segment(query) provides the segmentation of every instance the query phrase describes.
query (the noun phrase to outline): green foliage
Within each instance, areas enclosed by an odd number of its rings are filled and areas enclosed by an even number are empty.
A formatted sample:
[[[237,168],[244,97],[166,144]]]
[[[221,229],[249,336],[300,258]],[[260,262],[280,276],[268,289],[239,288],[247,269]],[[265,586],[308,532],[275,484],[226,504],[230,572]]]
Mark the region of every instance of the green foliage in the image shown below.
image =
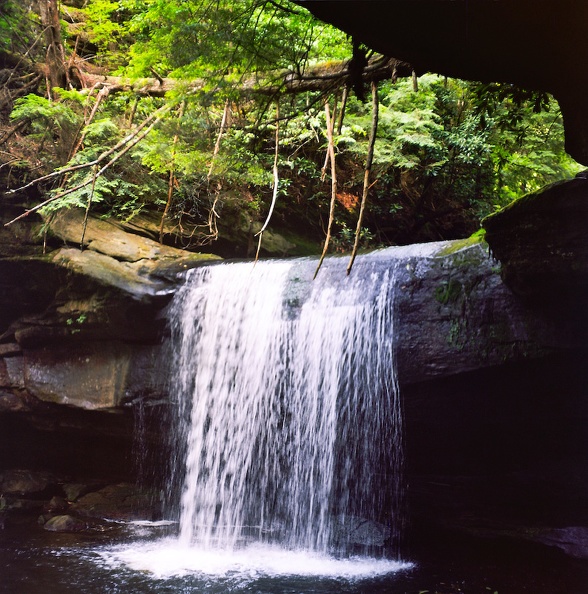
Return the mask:
[[[127,73],[136,76],[150,76],[153,69],[161,74],[181,78],[206,78],[208,90],[217,91],[231,81],[239,81],[242,76],[260,72],[266,73],[281,69],[292,69],[300,73],[313,61],[328,59],[340,59],[348,56],[349,44],[345,35],[336,29],[320,24],[305,11],[285,0],[280,6],[263,0],[224,0],[214,4],[200,0],[137,0],[128,3],[136,13],[128,28],[136,40],[130,50],[130,61]]]
[[[47,143],[53,148],[47,152],[54,157],[53,164],[60,165],[66,161],[73,141],[76,136],[81,124],[81,118],[75,108],[76,101],[53,101],[37,95],[30,94],[16,100],[9,118],[15,122],[26,121],[29,125],[32,139],[36,140],[39,144],[39,152],[44,150]]]
[[[90,163],[167,101],[175,105],[149,135],[93,182],[94,167],[69,173],[59,188],[44,188],[55,196],[86,182],[90,182],[49,205],[47,211],[74,206],[85,207],[91,197],[97,209],[127,218],[145,208],[159,209],[166,203],[171,179],[173,200],[171,213],[181,225],[187,220],[197,229],[208,226],[212,208],[223,216],[230,211],[253,222],[265,219],[273,191],[276,101],[280,101],[278,201],[271,224],[284,227],[301,226],[322,240],[330,196],[329,172],[323,172],[327,140],[324,101],[342,93],[340,88],[281,96],[251,92],[283,80],[285,71],[303,74],[312,66],[351,58],[351,42],[342,32],[314,20],[309,13],[289,1],[245,0],[87,0],[79,11],[83,17],[80,28],[101,67],[133,77],[173,76],[179,83],[166,98],[138,97],[131,93],[113,93],[100,104],[91,122],[88,117],[96,103],[96,92],[59,89],[52,100],[33,94],[17,99],[10,117],[15,122],[26,121],[30,141],[35,142],[47,168]],[[416,93],[410,79],[379,84],[380,114],[366,218],[360,237],[364,246],[469,236],[478,228],[480,218],[522,194],[576,173],[579,168],[563,151],[563,125],[557,104],[548,96],[503,85],[482,85],[427,75],[420,78]],[[353,242],[372,117],[370,104],[350,96],[341,130],[335,137],[339,183],[333,249],[347,250]],[[7,29],[26,18],[18,3],[7,1],[0,9],[0,50],[15,44]],[[219,137],[226,101],[232,113]],[[195,92],[193,79],[203,82]]]
[[[29,120],[36,131],[43,131],[47,129],[51,129],[55,131],[75,127],[79,122],[79,117],[71,107],[64,103],[52,101],[43,97],[34,94],[30,94],[15,101],[14,107],[10,115],[10,119],[16,122],[23,120]]]
[[[79,12],[83,18],[77,33],[85,34],[89,42],[96,50],[96,57],[99,64],[113,69],[125,66],[127,62],[126,54],[133,39],[130,34],[130,22],[135,15],[134,8],[134,2],[105,0],[90,0]]]
[[[3,0],[0,4],[0,52],[24,52],[29,49],[34,34],[33,26],[34,20],[27,7],[20,2],[12,0]]]

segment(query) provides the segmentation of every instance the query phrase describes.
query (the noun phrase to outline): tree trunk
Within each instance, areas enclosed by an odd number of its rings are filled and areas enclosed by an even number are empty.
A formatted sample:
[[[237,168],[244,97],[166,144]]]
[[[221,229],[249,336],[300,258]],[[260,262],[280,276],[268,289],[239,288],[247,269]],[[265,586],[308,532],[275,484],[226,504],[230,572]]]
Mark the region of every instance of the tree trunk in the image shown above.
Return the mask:
[[[38,0],[38,9],[44,34],[46,46],[46,76],[49,87],[48,91],[49,95],[54,87],[65,88],[67,84],[67,72],[65,60],[65,53],[61,35],[61,26],[59,16],[58,0]]]

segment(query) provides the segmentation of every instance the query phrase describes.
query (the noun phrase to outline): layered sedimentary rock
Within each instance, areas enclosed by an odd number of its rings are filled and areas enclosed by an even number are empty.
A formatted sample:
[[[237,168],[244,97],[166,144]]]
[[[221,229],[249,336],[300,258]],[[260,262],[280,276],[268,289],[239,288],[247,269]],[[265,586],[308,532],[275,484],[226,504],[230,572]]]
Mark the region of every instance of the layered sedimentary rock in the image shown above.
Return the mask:
[[[120,407],[138,398],[165,399],[166,359],[162,344],[167,330],[163,311],[181,277],[180,272],[212,259],[165,247],[144,238],[129,234],[104,221],[91,221],[87,231],[87,246],[83,251],[71,245],[81,234],[81,213],[63,213],[53,224],[53,232],[66,243],[46,256],[0,259],[5,306],[0,351],[0,387],[5,410],[28,409],[33,401],[69,405],[88,410],[105,410]],[[488,246],[479,238],[400,250],[404,263],[398,273],[397,303],[398,361],[400,382],[408,384],[549,354],[556,349],[578,348],[583,338],[573,317],[553,319],[527,307],[501,279],[501,266],[489,253]],[[15,309],[10,307],[15,295],[22,295]]]

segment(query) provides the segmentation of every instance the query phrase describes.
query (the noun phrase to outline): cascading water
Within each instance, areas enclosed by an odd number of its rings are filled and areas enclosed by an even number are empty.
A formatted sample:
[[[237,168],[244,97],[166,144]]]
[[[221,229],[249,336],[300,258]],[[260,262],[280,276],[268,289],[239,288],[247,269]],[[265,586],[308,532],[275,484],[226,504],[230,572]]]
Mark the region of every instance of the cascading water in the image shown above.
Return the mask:
[[[341,259],[330,260],[314,283],[310,280],[315,263],[307,260],[216,265],[193,270],[170,308],[174,354],[173,384],[179,401],[176,439],[184,445],[179,456],[182,485],[179,506],[179,541],[184,545],[211,549],[236,550],[254,541],[278,544],[289,549],[341,554],[359,550],[381,550],[397,541],[401,520],[401,418],[394,360],[394,264],[374,256],[357,263],[352,275],[346,277]]]

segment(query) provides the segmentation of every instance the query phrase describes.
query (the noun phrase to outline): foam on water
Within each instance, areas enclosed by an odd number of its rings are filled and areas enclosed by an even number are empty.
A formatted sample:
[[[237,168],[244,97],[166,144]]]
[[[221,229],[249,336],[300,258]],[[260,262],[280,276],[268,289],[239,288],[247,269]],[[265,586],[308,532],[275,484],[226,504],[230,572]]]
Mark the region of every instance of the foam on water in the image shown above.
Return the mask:
[[[190,575],[207,579],[226,579],[249,580],[265,577],[271,578],[292,576],[343,579],[353,581],[366,579],[410,569],[414,565],[406,562],[366,557],[352,557],[341,559],[322,554],[305,551],[293,551],[270,545],[254,544],[242,549],[230,550],[206,549],[188,546],[178,539],[170,538],[106,549],[99,552],[100,563],[110,569],[125,567],[140,572],[147,572],[155,579],[165,579]]]

